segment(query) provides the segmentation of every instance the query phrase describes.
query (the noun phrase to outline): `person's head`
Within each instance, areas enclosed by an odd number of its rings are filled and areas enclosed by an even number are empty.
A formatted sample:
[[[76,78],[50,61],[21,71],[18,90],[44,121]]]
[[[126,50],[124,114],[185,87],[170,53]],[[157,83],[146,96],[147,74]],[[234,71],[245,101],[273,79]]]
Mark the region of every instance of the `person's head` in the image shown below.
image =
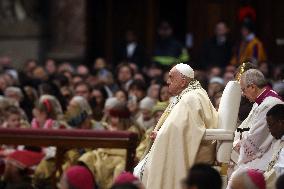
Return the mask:
[[[135,73],[133,79],[136,80],[140,80],[145,82],[145,78],[143,74],[138,72],[139,73]]]
[[[103,85],[112,85],[114,82],[113,74],[109,71],[105,69],[101,69],[103,70],[99,70],[96,76],[96,82]]]
[[[82,64],[78,65],[76,69],[76,73],[83,76],[87,76],[89,74],[89,70],[88,67]]]
[[[121,63],[123,64],[118,65],[117,70],[117,78],[120,83],[125,83],[130,80],[131,80],[134,74],[132,69],[131,69],[130,65],[126,63]]]
[[[212,98],[215,94],[223,90],[224,88],[224,80],[222,78],[218,77],[214,77],[210,79],[208,87],[208,96]]]
[[[112,188],[135,188],[140,189],[144,188],[142,184],[137,177],[135,177],[132,173],[128,172],[123,172],[115,178],[114,181]]]
[[[233,72],[225,72],[223,76],[224,84],[225,85],[230,81],[236,80],[235,79],[235,77]]]
[[[148,87],[147,96],[148,96],[154,99],[158,100],[159,98],[160,85],[158,84],[153,84],[151,85],[150,85],[149,89]]]
[[[167,82],[168,86],[169,86],[168,91],[171,96],[175,96],[179,94],[188,86],[190,81],[193,79],[194,79],[194,72],[192,68],[189,65],[181,63],[175,66],[170,70],[169,75]]]
[[[169,92],[168,91],[168,85],[164,85],[162,86],[161,87],[159,93],[159,101],[163,102],[167,102],[169,100],[170,96]]]
[[[215,35],[218,37],[226,36],[229,31],[229,29],[227,25],[224,21],[221,21],[217,23],[215,27]]]
[[[7,128],[20,128],[21,124],[21,113],[20,109],[16,106],[11,105],[6,108],[5,108],[4,112],[5,116],[5,120]]]
[[[246,38],[249,34],[254,33],[254,23],[250,20],[246,20],[242,23],[241,30],[241,34],[243,38]]]
[[[236,67],[234,65],[230,65],[230,64],[226,66],[225,71],[225,72],[229,72],[234,73],[236,72]]]
[[[273,68],[271,63],[266,61],[261,61],[263,62],[259,62],[258,65],[258,69],[263,73],[266,78],[272,78],[272,72]]]
[[[259,70],[255,69],[249,69],[243,73],[240,80],[240,84],[242,92],[243,95],[252,102],[254,102],[261,93],[266,86],[267,84],[267,82],[264,76]]]
[[[166,21],[162,21],[159,26],[158,31],[159,38],[160,37],[163,39],[167,38],[171,36],[173,32],[173,30],[170,24],[168,24],[170,23]]]
[[[56,98],[56,97],[49,95],[42,95],[40,98],[38,103],[37,103],[35,108],[33,112],[34,116],[39,123],[43,124],[47,119],[51,119],[55,120],[59,119],[57,118],[62,115],[62,108],[59,102]]]
[[[45,62],[45,69],[48,73],[49,75],[54,74],[57,72],[57,67],[56,63],[54,59],[48,58]]]
[[[38,100],[38,94],[35,88],[34,88],[30,86],[25,86],[24,88],[25,94],[26,92],[27,97],[30,101],[35,102]]]
[[[97,86],[93,88],[91,95],[92,98],[95,99],[97,105],[99,105],[103,107],[108,96],[107,92],[104,87],[100,86]]]
[[[222,180],[220,175],[217,170],[216,170],[209,165],[205,164],[197,164],[190,168],[190,169],[186,178],[184,181],[184,188],[187,189],[221,189],[222,187]]]
[[[143,120],[147,121],[151,119],[152,117],[152,112],[151,114],[152,109],[156,103],[157,102],[153,99],[149,97],[146,97],[142,99],[139,104],[139,108],[142,113],[143,119]]]
[[[146,94],[146,90],[147,88],[145,82],[140,80],[135,80],[130,84],[129,89],[129,96],[135,96],[137,100],[138,101],[139,101],[144,98]]]
[[[278,104],[274,106],[267,112],[266,117],[267,122],[268,126],[269,129],[272,136],[277,139],[281,139],[281,138],[284,134],[284,104]]]
[[[12,61],[10,56],[4,55],[5,56],[0,56],[0,66],[3,67],[10,67],[12,65]]]
[[[65,171],[60,180],[59,187],[59,189],[95,189],[95,180],[93,175],[89,169],[83,166],[81,166],[75,165],[77,166],[72,166]]]
[[[74,86],[75,95],[78,96],[82,96],[88,100],[90,100],[91,96],[91,86],[87,83],[83,81],[82,81],[78,83]]]
[[[95,70],[99,70],[105,68],[107,64],[105,59],[101,57],[97,58],[96,58],[93,65],[93,69]]]
[[[109,123],[112,128],[112,129],[119,130],[126,130],[130,127],[131,127],[133,123],[132,122],[130,118],[131,115],[130,112],[125,104],[119,103],[117,104],[109,110],[109,116],[110,118]]]
[[[49,78],[48,77],[47,73],[43,67],[39,66],[37,66],[33,71],[32,73],[33,77],[33,78],[38,79],[44,81],[45,81]]]
[[[117,91],[116,91],[114,96],[118,99],[117,100],[123,103],[127,103],[128,97],[128,95],[126,91],[122,89],[121,89]]]
[[[22,99],[23,98],[23,94],[20,88],[16,87],[9,87],[5,89],[4,93],[6,97],[11,99],[19,103]]]
[[[163,70],[160,68],[161,67],[155,64],[152,64],[147,70],[146,75],[149,77],[147,78],[152,78],[150,79],[157,77],[162,77],[163,73]]]
[[[230,180],[228,185],[230,189],[265,189],[266,187],[265,179],[262,173],[256,170],[250,169],[245,169],[238,171],[235,173],[233,173],[231,180]]]
[[[125,39],[127,43],[136,42],[137,40],[137,36],[133,30],[128,30],[127,32],[126,30]]]
[[[80,96],[74,96],[69,103],[68,108],[67,106],[67,111],[65,115],[67,122],[71,127],[85,129],[91,129],[91,125],[90,122],[92,115],[92,110],[88,102],[84,97]]]
[[[74,68],[71,64],[70,62],[64,62],[60,64],[59,64],[58,68],[58,72],[61,73],[65,72],[66,71],[71,72],[69,73],[74,73]]]
[[[153,108],[152,109],[152,115],[155,120],[156,124],[158,122],[163,113],[166,109],[168,105],[168,102],[157,102]]]
[[[220,77],[222,74],[222,69],[221,68],[217,66],[214,66],[210,68],[208,72],[209,72],[207,77],[209,80],[214,77]]]
[[[104,111],[103,109],[104,113],[104,114],[107,118],[109,115],[109,113],[110,109],[111,109],[117,105],[124,102],[119,101],[116,97],[109,97],[111,98],[107,98],[104,105]]]
[[[28,60],[24,63],[24,69],[26,73],[26,74],[31,75],[34,69],[38,66],[38,62],[36,60],[32,59]]]
[[[73,74],[72,76],[71,74],[71,81],[74,86],[75,86],[79,83],[83,82],[83,77],[81,75],[77,74]],[[66,73],[65,71],[64,73]]]

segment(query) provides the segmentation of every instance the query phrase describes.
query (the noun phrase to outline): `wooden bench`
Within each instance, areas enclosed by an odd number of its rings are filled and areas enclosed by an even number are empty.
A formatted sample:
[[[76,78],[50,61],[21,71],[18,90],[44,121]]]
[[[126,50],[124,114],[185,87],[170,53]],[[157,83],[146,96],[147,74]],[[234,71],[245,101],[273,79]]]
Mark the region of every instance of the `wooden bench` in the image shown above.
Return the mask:
[[[75,148],[119,148],[127,150],[126,163],[126,170],[132,172],[134,167],[134,161],[136,149],[138,142],[138,138],[137,134],[129,132],[123,131],[117,131],[113,132],[107,131],[76,130],[63,129],[59,130],[43,129],[16,129],[0,128],[0,144],[15,145],[43,146],[54,146],[57,148],[56,155],[56,170],[59,170],[60,174],[62,173],[61,167],[64,154],[68,149]],[[56,182],[55,175],[54,173],[53,183],[55,186]]]

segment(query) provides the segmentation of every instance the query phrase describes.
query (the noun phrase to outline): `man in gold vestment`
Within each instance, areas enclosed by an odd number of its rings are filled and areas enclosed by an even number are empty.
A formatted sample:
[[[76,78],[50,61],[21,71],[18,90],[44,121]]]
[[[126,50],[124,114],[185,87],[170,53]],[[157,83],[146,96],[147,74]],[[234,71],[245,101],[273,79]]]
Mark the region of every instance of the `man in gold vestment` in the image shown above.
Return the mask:
[[[194,72],[190,66],[180,63],[171,69],[169,73],[168,86],[169,84],[169,92],[173,97],[169,105],[160,119],[153,132],[157,134],[152,145],[150,143],[149,151],[147,151],[145,156],[137,166],[134,171],[135,175],[141,179],[145,187],[151,189],[179,189],[181,181],[186,175],[187,170],[195,163],[199,162],[208,163],[213,163],[215,156],[215,144],[211,141],[202,141],[202,139],[206,129],[217,128],[218,120],[218,116],[216,111],[212,105],[206,92],[201,86],[198,81],[194,80]]]

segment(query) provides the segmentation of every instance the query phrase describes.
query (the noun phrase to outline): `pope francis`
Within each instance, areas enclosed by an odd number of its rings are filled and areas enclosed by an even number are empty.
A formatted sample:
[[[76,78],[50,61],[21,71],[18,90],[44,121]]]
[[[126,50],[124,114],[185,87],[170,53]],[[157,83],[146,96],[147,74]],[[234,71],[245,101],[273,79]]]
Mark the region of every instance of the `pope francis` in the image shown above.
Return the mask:
[[[207,94],[198,81],[194,79],[194,71],[189,65],[181,63],[171,69],[169,73],[169,77],[167,82],[169,86],[169,92],[173,97],[169,105],[161,117],[154,130],[152,136],[153,140],[150,144],[145,156],[137,166],[134,171],[134,174],[140,178],[147,189],[177,189],[181,188],[181,181],[186,175],[187,170],[195,163],[200,162],[209,163],[213,163],[215,156],[215,145],[213,141],[202,141],[202,139],[206,129],[217,128],[218,120],[218,116],[216,111],[212,105]]]

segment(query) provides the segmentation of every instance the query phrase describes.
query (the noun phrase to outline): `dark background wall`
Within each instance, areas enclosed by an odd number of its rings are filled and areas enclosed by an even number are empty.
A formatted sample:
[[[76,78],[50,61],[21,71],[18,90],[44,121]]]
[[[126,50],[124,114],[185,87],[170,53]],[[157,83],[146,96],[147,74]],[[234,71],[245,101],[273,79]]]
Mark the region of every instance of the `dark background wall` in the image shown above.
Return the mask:
[[[0,21],[0,54],[8,54],[12,52],[18,57],[16,62],[19,64],[22,62],[21,57],[26,54],[34,58],[42,60],[47,57],[51,57],[61,61],[70,61],[76,63],[82,63],[91,64],[95,58],[101,56],[106,57],[110,63],[113,59],[113,54],[118,45],[124,38],[124,34],[127,29],[132,29],[137,33],[139,40],[146,48],[148,54],[150,56],[155,43],[157,26],[159,22],[163,20],[168,20],[173,25],[175,37],[179,40],[184,43],[186,34],[190,33],[193,37],[193,46],[188,49],[192,61],[196,60],[200,47],[204,40],[212,35],[216,22],[220,20],[225,20],[228,24],[231,30],[231,35],[233,39],[238,40],[239,36],[239,25],[236,18],[237,12],[241,4],[241,0],[180,0],[176,1],[166,0],[66,0],[34,1],[40,9],[40,19],[35,22],[22,24],[24,21],[18,20],[13,26]],[[255,8],[257,16],[256,26],[257,30],[257,35],[263,42],[268,54],[268,58],[274,63],[284,62],[284,1],[280,0],[252,0],[251,4]],[[24,44],[30,45],[32,53],[23,53]],[[36,28],[31,32],[27,31],[23,28]],[[16,42],[20,44],[19,49],[15,44]],[[19,32],[10,33],[11,30]],[[17,30],[12,28],[16,26]],[[21,0],[24,2],[29,0]],[[25,26],[30,24],[30,27]]]

